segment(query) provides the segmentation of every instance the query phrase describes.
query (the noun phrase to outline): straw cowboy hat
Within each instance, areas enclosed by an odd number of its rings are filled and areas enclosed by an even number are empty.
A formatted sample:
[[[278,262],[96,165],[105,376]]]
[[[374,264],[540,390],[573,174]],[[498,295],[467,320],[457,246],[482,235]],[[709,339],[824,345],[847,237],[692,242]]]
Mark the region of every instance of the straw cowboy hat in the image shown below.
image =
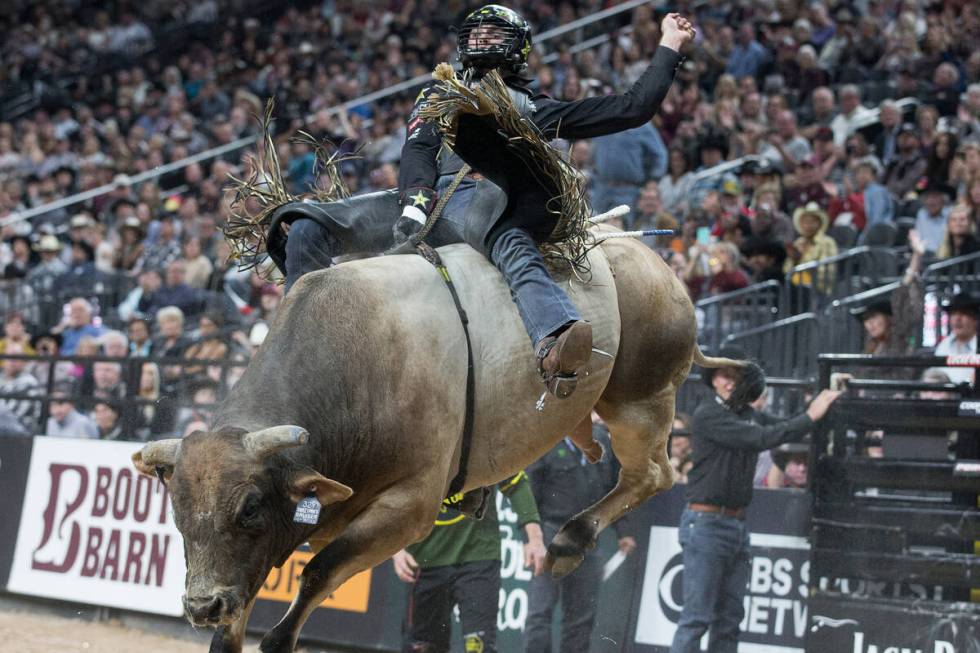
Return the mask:
[[[51,234],[46,234],[40,238],[39,242],[34,247],[35,251],[43,253],[44,252],[60,252],[63,246],[62,242],[55,236]]]
[[[817,216],[821,223],[820,232],[826,231],[829,225],[829,218],[827,213],[822,209],[818,203],[814,202],[808,202],[805,206],[797,208],[793,214],[793,225],[797,232],[801,233],[800,224],[800,219],[805,215],[809,214]]]

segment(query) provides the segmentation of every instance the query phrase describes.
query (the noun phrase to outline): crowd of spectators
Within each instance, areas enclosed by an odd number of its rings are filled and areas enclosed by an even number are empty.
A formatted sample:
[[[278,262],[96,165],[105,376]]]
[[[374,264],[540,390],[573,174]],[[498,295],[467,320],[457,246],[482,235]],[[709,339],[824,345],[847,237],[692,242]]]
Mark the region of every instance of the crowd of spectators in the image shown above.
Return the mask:
[[[7,354],[117,357],[114,363],[4,361],[0,394],[56,393],[73,401],[51,403],[46,427],[36,402],[6,403],[14,421],[27,430],[57,432],[67,421],[92,419],[100,437],[114,437],[120,419],[128,436],[155,437],[183,431],[207,418],[200,405],[225,392],[262,338],[282,296],[281,287],[254,271],[240,271],[220,233],[228,215],[227,177],[247,174],[252,145],[181,167],[132,185],[130,177],[257,133],[266,97],[276,99],[277,150],[290,192],[301,193],[317,182],[311,147],[287,139],[300,127],[343,153],[359,153],[341,165],[342,180],[354,194],[394,186],[413,90],[336,111],[338,105],[430,71],[436,62],[453,60],[455,26],[476,1],[261,3],[261,12],[245,0],[164,3],[18,2],[0,9],[0,78],[9,86],[54,88],[38,106],[0,123],[0,301]],[[625,227],[678,229],[679,237],[650,239],[697,299],[771,279],[823,289],[831,273],[792,275],[793,266],[822,259],[869,238],[879,224],[912,226],[927,260],[973,253],[980,214],[980,50],[980,5],[962,0],[900,0],[711,2],[673,3],[672,7],[693,18],[699,34],[654,122],[624,134],[568,144],[572,159],[586,177],[597,213],[621,202],[633,206]],[[570,46],[586,34],[574,32],[531,54],[532,89],[566,100],[627,90],[645,69],[659,41],[659,13],[642,5],[599,30],[610,38],[581,52]],[[595,0],[537,3],[509,3],[528,18],[537,33],[593,14],[611,3]],[[44,211],[29,220],[4,219],[105,184],[110,190],[81,203]],[[119,409],[122,396],[143,398],[137,409]],[[166,35],[180,46],[160,39],[162,25],[187,25]],[[225,359],[228,365],[188,364],[189,359]],[[146,356],[167,356],[167,362],[127,364]],[[179,396],[182,410],[159,400]]]

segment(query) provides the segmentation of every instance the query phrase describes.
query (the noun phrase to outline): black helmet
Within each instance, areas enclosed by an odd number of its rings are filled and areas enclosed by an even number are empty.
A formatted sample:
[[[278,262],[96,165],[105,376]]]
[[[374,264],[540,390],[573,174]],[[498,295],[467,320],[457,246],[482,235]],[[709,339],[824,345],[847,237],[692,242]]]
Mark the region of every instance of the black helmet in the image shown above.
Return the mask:
[[[498,5],[491,4],[476,10],[465,18],[457,34],[457,42],[460,61],[464,68],[474,68],[487,70],[504,66],[513,72],[520,72],[525,66],[532,46],[530,25],[524,18],[511,9]],[[501,31],[504,41],[499,44],[470,45],[470,34],[480,26],[491,26]]]

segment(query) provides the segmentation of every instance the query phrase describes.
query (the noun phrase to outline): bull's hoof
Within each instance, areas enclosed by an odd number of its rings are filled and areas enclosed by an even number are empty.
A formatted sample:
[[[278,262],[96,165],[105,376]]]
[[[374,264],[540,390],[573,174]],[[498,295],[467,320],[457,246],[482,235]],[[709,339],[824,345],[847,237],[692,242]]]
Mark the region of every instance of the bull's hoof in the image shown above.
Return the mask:
[[[242,653],[242,642],[232,642],[228,634],[228,628],[225,626],[220,626],[215,632],[209,648],[209,653]]]
[[[260,644],[259,649],[260,653],[293,653],[295,647],[291,637],[277,634],[276,628],[265,635]]]
[[[595,528],[582,519],[573,519],[565,524],[549,545],[544,568],[551,573],[553,578],[560,578],[574,571],[583,561],[586,553],[594,549],[596,545]]]

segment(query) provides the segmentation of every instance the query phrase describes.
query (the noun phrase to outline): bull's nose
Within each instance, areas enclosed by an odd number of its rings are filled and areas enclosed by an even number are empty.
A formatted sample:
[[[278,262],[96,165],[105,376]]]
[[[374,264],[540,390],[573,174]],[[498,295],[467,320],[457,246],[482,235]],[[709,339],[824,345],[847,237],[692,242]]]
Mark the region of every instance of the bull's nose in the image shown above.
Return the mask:
[[[225,600],[219,595],[210,595],[212,596],[194,597],[184,597],[184,604],[185,610],[194,624],[206,624],[218,622],[222,617],[225,611],[226,605]]]

